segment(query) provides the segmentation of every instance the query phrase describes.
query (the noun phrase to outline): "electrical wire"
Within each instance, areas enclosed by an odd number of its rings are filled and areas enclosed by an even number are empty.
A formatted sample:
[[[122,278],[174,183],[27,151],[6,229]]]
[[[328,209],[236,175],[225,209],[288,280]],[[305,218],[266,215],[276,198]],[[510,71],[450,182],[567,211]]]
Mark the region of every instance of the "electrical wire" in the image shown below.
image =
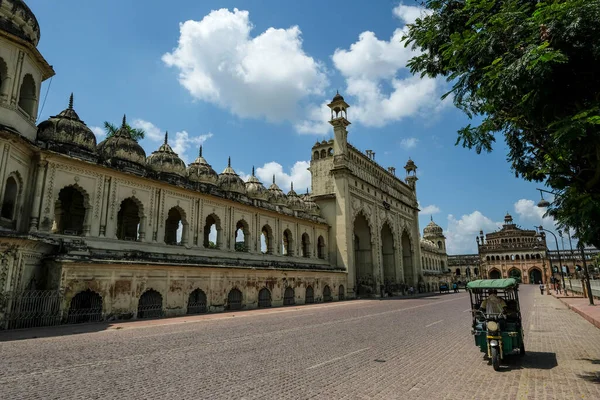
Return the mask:
[[[40,110],[38,114],[37,120],[38,119],[39,119],[41,115],[49,92],[53,78],[54,77],[51,77],[47,88],[46,94],[45,94],[41,109]]]

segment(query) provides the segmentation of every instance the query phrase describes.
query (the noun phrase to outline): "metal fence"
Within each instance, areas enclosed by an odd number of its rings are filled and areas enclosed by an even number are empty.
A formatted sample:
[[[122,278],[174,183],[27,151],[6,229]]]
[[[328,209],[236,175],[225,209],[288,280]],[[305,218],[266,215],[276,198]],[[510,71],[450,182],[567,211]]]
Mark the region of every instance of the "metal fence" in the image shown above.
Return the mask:
[[[582,280],[571,279],[566,281],[567,290],[571,290],[571,286],[573,292],[579,293],[583,293]],[[600,298],[600,280],[590,280],[590,284],[593,296]]]
[[[15,329],[59,325],[62,319],[61,306],[63,298],[62,293],[57,290],[30,290],[32,291],[8,292],[0,295],[0,310],[4,310],[3,314],[0,314],[0,329]]]

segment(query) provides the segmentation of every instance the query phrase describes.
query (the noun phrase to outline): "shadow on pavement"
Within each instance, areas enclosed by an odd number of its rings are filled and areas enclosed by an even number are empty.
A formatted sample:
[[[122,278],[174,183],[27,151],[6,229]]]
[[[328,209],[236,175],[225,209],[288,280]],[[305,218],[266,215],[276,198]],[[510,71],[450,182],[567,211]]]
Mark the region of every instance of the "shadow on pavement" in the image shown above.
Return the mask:
[[[77,325],[63,325],[47,327],[30,328],[0,331],[0,342],[5,342],[19,340],[43,338],[79,334],[98,332],[109,329],[114,324],[105,322],[93,322]]]

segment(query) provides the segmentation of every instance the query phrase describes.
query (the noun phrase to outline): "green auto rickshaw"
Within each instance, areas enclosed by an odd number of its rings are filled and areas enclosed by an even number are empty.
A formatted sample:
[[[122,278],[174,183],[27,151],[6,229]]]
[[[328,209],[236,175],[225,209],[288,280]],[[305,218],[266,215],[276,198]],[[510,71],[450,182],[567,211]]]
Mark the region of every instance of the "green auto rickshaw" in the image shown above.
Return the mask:
[[[499,371],[501,361],[508,355],[517,353],[521,356],[525,356],[524,336],[518,296],[518,282],[512,278],[507,279],[499,279],[477,280],[469,282],[467,286],[470,296],[472,315],[472,333],[475,338],[475,344],[491,359],[494,370]]]

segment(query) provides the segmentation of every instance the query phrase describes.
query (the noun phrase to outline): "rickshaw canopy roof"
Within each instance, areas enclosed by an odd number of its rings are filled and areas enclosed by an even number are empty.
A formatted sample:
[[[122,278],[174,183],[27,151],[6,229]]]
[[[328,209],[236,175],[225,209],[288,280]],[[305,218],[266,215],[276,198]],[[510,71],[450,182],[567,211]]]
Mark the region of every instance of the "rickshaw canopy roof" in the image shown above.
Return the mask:
[[[494,279],[478,280],[470,281],[467,285],[467,289],[471,290],[472,289],[506,289],[515,287],[518,285],[517,281],[513,278],[507,278],[505,279]]]

